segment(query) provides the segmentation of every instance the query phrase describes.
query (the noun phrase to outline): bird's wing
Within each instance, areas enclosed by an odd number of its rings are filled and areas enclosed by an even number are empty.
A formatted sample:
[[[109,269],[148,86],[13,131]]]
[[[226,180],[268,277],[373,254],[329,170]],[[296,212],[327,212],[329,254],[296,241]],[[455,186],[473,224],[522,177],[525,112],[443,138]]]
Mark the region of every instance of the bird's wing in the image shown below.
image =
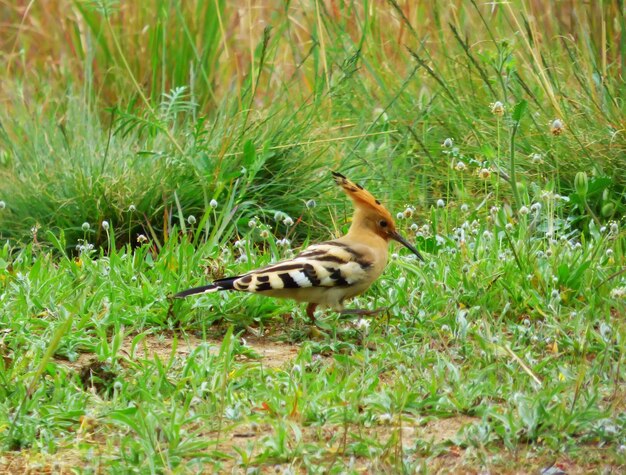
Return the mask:
[[[357,285],[368,280],[368,271],[373,265],[372,259],[363,252],[343,243],[335,241],[329,241],[311,246],[292,259],[276,263],[250,272],[236,279],[233,283],[233,289],[250,292],[274,291],[282,289],[295,289],[311,287],[345,287]]]

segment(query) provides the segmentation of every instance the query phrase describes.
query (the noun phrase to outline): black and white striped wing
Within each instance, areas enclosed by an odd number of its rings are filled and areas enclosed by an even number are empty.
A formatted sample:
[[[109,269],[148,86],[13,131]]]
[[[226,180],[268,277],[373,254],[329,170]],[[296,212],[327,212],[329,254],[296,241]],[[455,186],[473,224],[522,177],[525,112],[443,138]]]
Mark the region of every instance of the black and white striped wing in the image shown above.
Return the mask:
[[[251,272],[242,276],[233,282],[233,289],[250,292],[277,291],[283,289],[298,289],[314,287],[345,287],[354,286],[368,280],[368,271],[373,263],[361,253],[345,244],[334,241],[330,241],[311,246],[293,259],[277,263]]]

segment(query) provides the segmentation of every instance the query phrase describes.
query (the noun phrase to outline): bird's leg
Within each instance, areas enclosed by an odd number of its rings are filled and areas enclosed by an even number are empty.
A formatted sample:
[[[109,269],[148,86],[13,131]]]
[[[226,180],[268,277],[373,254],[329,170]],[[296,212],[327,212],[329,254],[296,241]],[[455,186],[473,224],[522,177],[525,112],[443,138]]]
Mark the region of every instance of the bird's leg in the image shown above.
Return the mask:
[[[346,315],[351,315],[366,316],[377,315],[387,310],[387,307],[382,307],[374,310],[360,309],[346,309],[339,311],[339,314],[343,316]]]
[[[314,314],[315,311],[318,305],[317,303],[309,303],[306,308],[306,312],[308,316],[313,324],[316,324],[316,320]]]

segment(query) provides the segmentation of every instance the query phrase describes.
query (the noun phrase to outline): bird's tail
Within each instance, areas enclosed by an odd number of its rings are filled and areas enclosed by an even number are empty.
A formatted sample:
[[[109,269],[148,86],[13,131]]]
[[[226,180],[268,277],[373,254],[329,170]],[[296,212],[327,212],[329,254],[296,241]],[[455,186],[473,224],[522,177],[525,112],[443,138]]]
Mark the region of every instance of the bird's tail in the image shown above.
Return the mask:
[[[241,276],[236,276],[217,280],[210,284],[193,288],[188,289],[178,293],[174,295],[174,298],[184,298],[193,295],[204,293],[210,293],[225,290],[230,290],[234,289],[234,281],[238,279]]]

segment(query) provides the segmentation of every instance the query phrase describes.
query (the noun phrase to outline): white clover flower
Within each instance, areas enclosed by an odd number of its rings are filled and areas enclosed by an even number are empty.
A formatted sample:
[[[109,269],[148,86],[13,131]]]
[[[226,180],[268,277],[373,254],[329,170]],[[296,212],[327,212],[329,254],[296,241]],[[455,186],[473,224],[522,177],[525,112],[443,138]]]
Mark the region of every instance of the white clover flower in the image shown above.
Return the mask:
[[[543,160],[543,155],[539,153],[532,153],[530,157],[532,163],[537,164],[541,163]]]
[[[218,203],[215,199],[211,199],[209,205],[212,209],[213,209],[217,208],[218,204]]]
[[[554,300],[560,300],[560,293],[557,289],[553,289],[551,293],[551,299]]]
[[[402,220],[404,218],[404,214],[402,212],[398,212],[396,215],[396,217],[398,220]]]
[[[139,234],[136,239],[139,244],[142,244],[148,241],[148,238],[143,234]]]
[[[461,205],[461,210],[463,213],[467,213],[469,209],[469,206],[465,203]]]
[[[436,203],[437,207],[440,208],[444,208],[445,206],[445,201],[442,199],[438,199]]]
[[[6,205],[5,201],[1,200],[0,201],[0,210],[2,210],[6,208]]]
[[[84,222],[81,227],[84,232],[88,231],[90,228],[90,224],[88,222]]]
[[[500,208],[496,206],[492,206],[490,209],[490,214],[492,215],[496,215],[498,213],[499,209]]]
[[[284,225],[289,227],[293,225],[294,223],[293,219],[290,217],[288,216],[283,219],[283,223]]]
[[[522,206],[519,210],[519,214],[523,216],[524,216],[528,215],[530,211],[528,207],[526,206]]]
[[[250,219],[248,223],[248,227],[252,229],[256,228],[257,224],[257,221],[254,219]]]
[[[623,287],[616,287],[611,290],[610,295],[612,298],[617,299],[624,299],[626,296],[626,286],[621,286]]]
[[[262,239],[266,239],[269,238],[270,234],[268,230],[264,229],[260,232],[260,236]]]
[[[105,220],[103,220],[101,224],[103,229],[106,231],[108,231],[110,227],[109,222]]]
[[[480,178],[485,180],[491,177],[491,171],[487,168],[481,168],[483,169],[479,170],[478,174]]]
[[[306,207],[309,209],[315,208],[316,206],[316,201],[312,199],[311,199],[306,202]]]
[[[197,221],[194,215],[189,215],[187,219],[188,223],[191,225],[197,224],[196,223]]]
[[[541,203],[537,202],[532,204],[530,210],[534,213],[538,213],[541,209],[542,208]]]
[[[416,232],[418,231],[419,227],[416,223],[412,223],[410,227],[411,231]]]
[[[128,209],[128,211],[132,213],[136,212],[136,206],[133,204],[131,204]]]
[[[446,138],[443,143],[442,146],[445,148],[452,148],[454,143],[452,138]]]
[[[364,319],[359,319],[356,323],[356,328],[362,331],[367,332],[370,326],[371,321]]]
[[[455,169],[458,171],[465,171],[467,167],[465,163],[462,161],[460,161],[456,164]]]
[[[606,251],[606,256],[608,257],[612,257],[614,252],[613,249],[609,248]]]
[[[408,219],[412,217],[414,213],[415,209],[409,206],[410,207],[406,207],[406,208],[403,212],[403,217]]]
[[[617,235],[619,232],[619,226],[617,222],[613,221],[610,224],[610,233],[614,235]]]
[[[505,225],[505,229],[510,232],[513,231],[514,227],[512,223],[508,223]]]

